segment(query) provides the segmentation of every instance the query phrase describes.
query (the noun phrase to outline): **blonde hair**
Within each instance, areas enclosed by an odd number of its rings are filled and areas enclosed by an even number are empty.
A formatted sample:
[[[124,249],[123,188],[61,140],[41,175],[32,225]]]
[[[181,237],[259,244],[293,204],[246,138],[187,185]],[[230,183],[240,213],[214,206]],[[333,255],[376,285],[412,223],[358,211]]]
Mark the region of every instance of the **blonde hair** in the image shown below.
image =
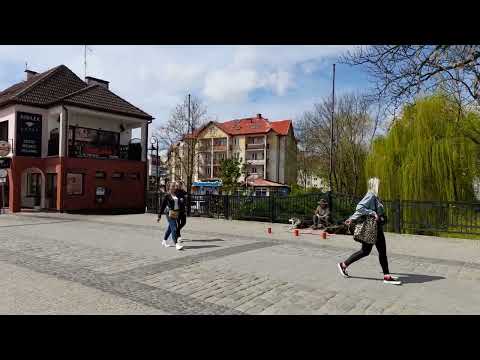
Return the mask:
[[[379,185],[380,181],[377,177],[373,177],[368,180],[368,191],[374,193],[377,197],[378,195],[379,189]]]

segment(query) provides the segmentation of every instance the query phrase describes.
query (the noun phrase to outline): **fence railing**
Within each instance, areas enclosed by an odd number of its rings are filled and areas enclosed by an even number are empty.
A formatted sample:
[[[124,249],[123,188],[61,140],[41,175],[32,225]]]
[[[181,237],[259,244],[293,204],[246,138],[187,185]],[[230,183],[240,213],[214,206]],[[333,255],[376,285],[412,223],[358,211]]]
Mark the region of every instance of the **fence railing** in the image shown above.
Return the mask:
[[[234,195],[191,195],[191,216],[198,216],[229,219],[265,221],[283,223],[288,223],[289,219],[295,217],[310,220],[320,199],[324,199],[329,202],[331,211],[331,221],[335,224],[340,224],[352,214],[361,197],[335,193],[314,193],[305,195],[289,196],[256,196]],[[463,234],[480,235],[480,202],[436,202],[392,200],[381,200],[384,205],[387,221],[384,229],[390,232],[433,235],[449,234]],[[147,212],[158,213],[163,194],[149,193],[147,197]]]

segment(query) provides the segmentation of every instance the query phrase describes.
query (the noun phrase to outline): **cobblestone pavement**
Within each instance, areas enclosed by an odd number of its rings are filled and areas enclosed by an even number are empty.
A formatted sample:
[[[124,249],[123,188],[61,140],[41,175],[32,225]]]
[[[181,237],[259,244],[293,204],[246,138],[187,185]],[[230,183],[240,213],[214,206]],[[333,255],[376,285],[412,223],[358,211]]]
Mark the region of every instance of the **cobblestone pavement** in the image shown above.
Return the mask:
[[[94,313],[211,314],[480,314],[480,246],[475,257],[456,249],[458,257],[432,257],[422,244],[420,254],[407,255],[405,251],[389,252],[390,267],[405,283],[398,287],[383,285],[376,253],[351,266],[352,279],[342,279],[336,272],[335,264],[349,255],[358,245],[335,238],[313,245],[308,242],[291,242],[280,236],[252,235],[251,229],[259,223],[232,224],[236,233],[230,233],[222,220],[190,219],[184,232],[185,252],[159,246],[165,224],[155,224],[151,214],[119,217],[68,216],[61,214],[1,215],[0,220],[0,268],[14,270],[15,276],[9,275],[10,271],[1,271],[0,283],[10,284],[15,281],[15,292],[12,286],[2,289],[8,296],[0,296],[0,313]],[[461,248],[441,239],[434,246]],[[400,249],[399,245],[387,238],[389,248]],[[433,255],[449,251],[431,247]],[[59,289],[65,289],[59,300]],[[35,282],[45,284],[41,289]],[[83,304],[80,298],[88,299]]]

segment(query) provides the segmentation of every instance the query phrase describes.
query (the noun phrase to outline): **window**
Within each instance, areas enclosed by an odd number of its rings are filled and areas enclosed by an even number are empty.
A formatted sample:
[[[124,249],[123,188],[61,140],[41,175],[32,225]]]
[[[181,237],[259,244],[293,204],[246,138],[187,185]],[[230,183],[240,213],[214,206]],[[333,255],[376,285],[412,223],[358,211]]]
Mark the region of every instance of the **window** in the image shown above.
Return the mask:
[[[257,172],[257,171],[256,167],[252,167],[251,169],[251,173],[254,174],[258,173]]]
[[[8,121],[2,121],[4,122],[0,122],[0,141],[8,141]]]
[[[251,154],[251,159],[253,160],[257,160],[257,152],[256,154],[255,152]]]
[[[35,197],[40,196],[40,174],[38,173],[29,173],[27,176],[27,197]]]
[[[78,173],[67,173],[67,195],[83,195],[83,180],[84,174]]]
[[[138,180],[140,176],[139,177],[139,173],[129,173],[128,175],[129,179],[136,180]]]
[[[267,188],[256,188],[255,191],[255,195],[258,196],[267,196]]]
[[[96,178],[99,179],[105,179],[106,177],[106,173],[103,171],[96,171]]]
[[[112,179],[122,179],[124,176],[123,172],[116,172],[112,173]]]
[[[209,166],[207,169],[207,174],[210,175],[211,175],[211,169]]]

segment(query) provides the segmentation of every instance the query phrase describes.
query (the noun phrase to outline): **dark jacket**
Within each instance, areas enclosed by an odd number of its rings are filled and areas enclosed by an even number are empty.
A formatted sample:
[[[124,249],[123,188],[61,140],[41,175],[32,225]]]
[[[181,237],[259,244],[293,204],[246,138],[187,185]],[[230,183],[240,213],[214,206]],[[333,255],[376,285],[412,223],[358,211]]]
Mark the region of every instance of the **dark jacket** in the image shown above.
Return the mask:
[[[181,189],[177,189],[175,193],[176,196],[178,197],[179,201],[180,212],[184,213],[186,210],[187,196],[187,192]]]
[[[167,206],[170,210],[174,210],[175,208],[175,202],[171,194],[169,193],[167,193],[163,199],[158,216],[160,219],[160,216],[164,213]],[[179,197],[178,200],[179,209],[181,205],[180,204],[181,202]]]

